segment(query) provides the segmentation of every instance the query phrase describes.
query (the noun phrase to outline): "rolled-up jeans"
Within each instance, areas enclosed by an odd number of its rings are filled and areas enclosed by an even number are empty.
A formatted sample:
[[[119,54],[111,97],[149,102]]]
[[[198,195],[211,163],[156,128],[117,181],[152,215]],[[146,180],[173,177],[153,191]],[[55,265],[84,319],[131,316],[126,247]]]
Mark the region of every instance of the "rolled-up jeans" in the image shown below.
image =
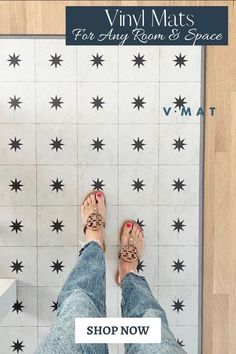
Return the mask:
[[[75,344],[75,317],[106,317],[106,293],[105,270],[105,260],[103,251],[97,242],[91,241],[84,246],[75,266],[68,277],[58,296],[57,316],[50,329],[49,333],[37,348],[35,354],[71,354],[75,353],[88,354],[108,354],[108,344]],[[169,328],[167,319],[165,313],[153,295],[145,278],[133,273],[128,273],[123,279],[121,283],[122,297],[121,308],[123,317],[157,317],[161,318],[161,343],[157,344],[125,344],[125,354],[150,354],[154,353],[165,354],[184,354],[185,352],[177,342]]]

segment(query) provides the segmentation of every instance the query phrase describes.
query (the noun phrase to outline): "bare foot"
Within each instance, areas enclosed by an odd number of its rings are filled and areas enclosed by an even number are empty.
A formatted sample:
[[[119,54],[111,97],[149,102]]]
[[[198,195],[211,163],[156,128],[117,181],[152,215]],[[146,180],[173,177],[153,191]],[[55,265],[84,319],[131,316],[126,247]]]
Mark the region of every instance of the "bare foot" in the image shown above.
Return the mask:
[[[81,206],[81,216],[83,225],[86,225],[89,215],[91,215],[94,210],[94,208],[97,208],[98,213],[102,215],[104,222],[105,220],[105,198],[103,193],[99,191],[97,192],[91,193],[85,200]],[[86,242],[94,241],[98,241],[98,242],[102,247],[104,250],[104,227],[103,227],[98,230],[91,230],[88,228],[86,228],[85,233]]]
[[[121,238],[121,244],[120,246],[122,249],[123,245],[127,244],[129,240],[133,242],[137,249],[139,256],[141,255],[144,244],[144,237],[141,229],[139,225],[136,223],[132,221],[127,221],[123,227]],[[129,262],[125,261],[122,257],[120,257],[119,262],[119,268],[118,283],[120,284],[121,280],[130,272],[132,272],[136,270],[138,263],[138,259],[133,262]]]

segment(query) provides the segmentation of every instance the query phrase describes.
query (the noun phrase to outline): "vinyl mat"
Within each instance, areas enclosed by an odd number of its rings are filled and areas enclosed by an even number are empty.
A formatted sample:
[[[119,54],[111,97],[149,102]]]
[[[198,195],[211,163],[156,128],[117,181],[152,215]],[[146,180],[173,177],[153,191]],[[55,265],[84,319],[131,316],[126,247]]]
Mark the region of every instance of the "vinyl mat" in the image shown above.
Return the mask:
[[[107,201],[106,253],[107,275],[107,306],[108,316],[120,316],[120,292],[114,280],[117,265],[118,241],[118,231],[122,221],[128,218],[136,219],[144,231],[145,239],[144,253],[137,269],[138,273],[145,276],[167,314],[170,326],[178,341],[189,354],[199,353],[201,332],[201,212],[202,186],[201,176],[202,150],[202,120],[196,114],[202,102],[203,84],[203,53],[200,47],[137,46],[118,47],[108,46],[66,47],[64,37],[3,37],[0,41],[0,278],[16,278],[18,285],[17,301],[13,304],[10,312],[0,324],[0,353],[33,353],[39,340],[46,334],[51,323],[55,317],[57,304],[56,296],[75,262],[81,246],[78,240],[83,240],[80,216],[80,205],[86,193],[93,189],[104,190]],[[111,354],[123,353],[123,346],[111,345]],[[192,116],[181,116],[181,111],[191,107]]]

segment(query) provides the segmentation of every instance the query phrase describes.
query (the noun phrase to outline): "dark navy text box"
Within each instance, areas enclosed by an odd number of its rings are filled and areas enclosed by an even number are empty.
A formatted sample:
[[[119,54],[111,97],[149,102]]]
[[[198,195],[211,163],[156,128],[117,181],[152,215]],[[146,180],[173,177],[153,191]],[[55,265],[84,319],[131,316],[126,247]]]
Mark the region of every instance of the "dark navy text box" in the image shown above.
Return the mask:
[[[137,7],[84,6],[69,7],[66,7],[66,44],[69,45],[228,45],[228,7],[224,6],[195,6],[153,7],[149,6],[145,7]]]

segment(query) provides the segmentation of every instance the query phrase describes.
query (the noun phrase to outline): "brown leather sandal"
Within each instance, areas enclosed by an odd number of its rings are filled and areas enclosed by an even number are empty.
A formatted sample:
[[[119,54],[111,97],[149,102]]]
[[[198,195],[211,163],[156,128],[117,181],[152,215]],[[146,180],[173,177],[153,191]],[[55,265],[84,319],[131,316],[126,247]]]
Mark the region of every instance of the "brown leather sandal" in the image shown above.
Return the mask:
[[[121,258],[125,261],[131,263],[138,262],[140,258],[140,255],[133,239],[131,235],[129,239],[124,245],[120,247],[119,259],[120,258]],[[131,223],[133,226],[134,224],[139,226],[138,223],[133,220],[126,220],[123,224],[121,228],[120,235],[120,242],[121,240],[121,239],[124,227],[127,223]],[[116,282],[119,286],[121,282],[119,271],[119,268],[116,275]],[[130,231],[129,233],[131,233],[132,229],[132,227]]]
[[[97,207],[95,207],[90,215],[88,216],[86,224],[82,225],[84,226],[84,229],[83,230],[85,235],[87,229],[94,231],[101,229],[103,226],[105,229],[105,222],[103,216],[98,212]],[[97,204],[96,194],[98,191],[93,191],[95,192],[91,192],[85,197],[84,202],[90,195],[95,194],[95,199]],[[104,251],[105,251],[105,245],[104,240],[102,245],[101,245]],[[98,193],[102,193],[104,198],[105,204],[106,207],[106,203],[104,193],[100,192]],[[100,241],[99,243],[101,243]]]

